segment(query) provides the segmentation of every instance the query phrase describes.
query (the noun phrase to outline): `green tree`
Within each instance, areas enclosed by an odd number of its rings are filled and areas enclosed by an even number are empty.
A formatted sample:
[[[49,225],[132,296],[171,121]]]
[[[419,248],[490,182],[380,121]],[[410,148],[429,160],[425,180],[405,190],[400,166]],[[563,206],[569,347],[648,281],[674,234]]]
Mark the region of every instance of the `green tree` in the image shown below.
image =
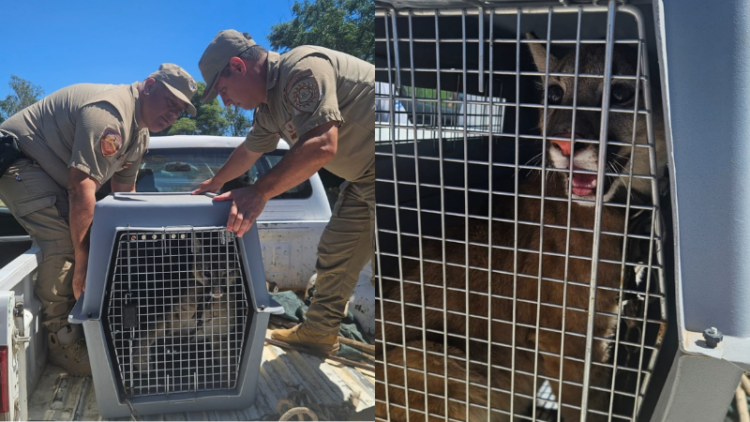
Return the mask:
[[[373,63],[374,55],[374,0],[319,0],[315,1],[305,0],[303,2],[295,1],[292,10],[294,18],[290,21],[273,25],[267,38],[270,42],[273,49],[281,51],[303,45],[316,45],[340,51]]]
[[[197,112],[195,117],[192,117],[186,112],[170,127],[161,132],[151,134],[157,136],[187,134],[216,135],[220,136],[226,133],[230,123],[224,116],[223,110],[219,102],[218,98],[208,103],[201,103],[200,99],[206,87],[205,82],[199,81],[195,95],[191,98],[191,102],[195,107]]]
[[[229,106],[224,109],[223,113],[224,117],[229,123],[228,131],[228,135],[233,136],[245,136],[253,122],[248,118],[243,109],[240,109],[235,106]]]
[[[189,117],[181,117],[169,128],[167,129],[166,134],[168,135],[187,134],[191,135],[196,133],[196,120]]]
[[[9,85],[14,93],[9,95],[4,100],[0,100],[0,123],[4,121],[12,115],[33,104],[38,101],[40,97],[44,95],[44,90],[39,86],[35,85],[28,81],[15,75],[11,75]]]

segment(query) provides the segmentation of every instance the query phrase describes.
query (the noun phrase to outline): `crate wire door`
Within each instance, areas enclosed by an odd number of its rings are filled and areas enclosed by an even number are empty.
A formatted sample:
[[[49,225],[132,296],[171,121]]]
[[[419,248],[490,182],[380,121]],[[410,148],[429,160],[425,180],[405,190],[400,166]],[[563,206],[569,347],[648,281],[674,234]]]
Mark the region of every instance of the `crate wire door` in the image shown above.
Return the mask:
[[[637,8],[611,3],[607,6],[497,8],[450,10],[378,10],[377,15],[382,35],[376,38],[376,49],[385,50],[385,59],[376,64],[380,88],[375,102],[386,102],[381,118],[376,118],[376,157],[380,164],[377,174],[376,257],[379,291],[376,324],[379,330],[377,391],[378,419],[403,420],[450,416],[451,420],[562,420],[561,406],[578,408],[581,420],[636,420],[665,328],[666,312],[661,250],[662,230],[659,214],[659,189],[644,21]],[[567,109],[575,112],[599,112],[602,117],[598,139],[575,140],[574,148],[587,143],[629,148],[647,152],[649,170],[644,174],[633,174],[633,154],[630,168],[606,168],[606,148],[599,148],[597,180],[620,176],[618,170],[632,174],[627,180],[627,199],[623,204],[604,201],[604,189],[597,189],[594,202],[595,220],[593,229],[571,226],[572,205],[586,200],[546,196],[542,182],[540,195],[520,194],[519,182],[531,171],[545,175],[558,170],[549,165],[546,151],[555,133],[529,133],[520,121],[528,109],[547,115],[550,109]],[[548,80],[550,76],[583,78],[604,79],[602,97],[608,100],[612,81],[636,81],[634,108],[617,109],[604,100],[599,107],[583,106],[555,106],[548,103],[549,84],[545,85],[541,104],[522,99],[522,78]],[[583,382],[575,383],[563,377],[563,367],[573,358],[552,356],[538,346],[524,350],[516,341],[516,330],[527,329],[537,335],[556,330],[540,325],[539,310],[543,306],[562,308],[561,351],[569,337],[585,337],[586,353],[577,360],[583,367]],[[565,253],[555,255],[565,261],[565,278],[552,280],[543,276],[542,258],[554,254],[543,250],[543,237],[550,225],[544,221],[544,211],[535,222],[519,220],[519,196],[539,199],[542,211],[553,202],[567,203],[567,225],[553,227],[567,231]],[[512,319],[503,320],[469,313],[479,296],[485,298],[490,316],[496,295],[491,291],[493,275],[512,275],[514,287],[523,276],[537,278],[536,324],[524,326],[516,317],[517,307],[529,301],[512,294]],[[561,46],[577,49],[575,73],[550,75],[549,62],[544,72],[522,70],[521,61],[530,43],[541,43],[548,50]],[[630,144],[608,140],[607,124],[611,113],[627,113],[645,121],[648,142],[636,144],[635,129]],[[601,237],[619,235],[601,228],[604,207],[625,209],[626,224],[619,233],[623,246],[618,259],[599,255]],[[493,224],[511,223],[515,240],[510,248],[472,240],[470,220],[482,220],[491,234]],[[596,297],[614,292],[619,298],[611,337],[595,338],[595,320],[603,313],[596,309]],[[607,60],[601,74],[579,74],[579,48],[589,44],[604,45]],[[612,54],[616,44],[637,49],[636,71],[631,75],[613,74]],[[497,322],[511,325],[513,335],[505,343],[470,337],[470,325],[484,323],[490,333]],[[598,283],[599,266],[616,265],[636,279],[636,286],[625,283],[622,275],[616,288]],[[531,410],[515,408],[516,378],[532,376]],[[570,238],[581,232],[588,232],[593,240],[590,257],[570,256]],[[545,19],[546,34],[541,41],[526,40],[521,30],[524,19]],[[510,221],[493,218],[493,196],[510,196],[515,207]],[[530,225],[537,228],[540,237],[537,251],[519,249],[519,229]],[[542,302],[542,283],[559,282],[566,288],[562,304]],[[573,259],[590,260],[590,280],[568,280],[568,264]],[[493,69],[496,45],[514,48],[514,68]],[[515,21],[514,34],[497,37],[492,23],[485,38],[484,19],[494,22],[497,16]],[[534,252],[540,257],[537,274],[520,274],[517,267],[519,254]],[[588,309],[569,309],[567,291],[575,286],[587,288]],[[576,22],[573,37],[552,38],[553,19],[560,17]],[[646,181],[650,186],[649,204],[630,203],[633,180]],[[485,128],[469,127],[467,111],[472,106],[484,107],[490,118]],[[463,128],[445,124],[443,105],[462,104]],[[565,317],[571,310],[585,314],[587,321],[584,333],[566,330]],[[615,39],[615,25],[622,15],[635,22],[636,36]],[[514,265],[511,272],[490,267],[495,252],[512,251]],[[463,67],[444,66],[446,46],[460,45]],[[582,38],[582,21],[602,24],[604,40]],[[510,348],[512,357],[507,367],[487,363],[498,348]],[[543,153],[531,165],[523,154],[525,143],[541,143]],[[591,352],[597,341],[606,343],[611,349],[608,362],[596,361]],[[561,362],[558,375],[542,374],[540,360],[557,357]],[[460,101],[444,98],[457,86],[441,87],[441,80],[451,75],[459,81]],[[524,371],[515,365],[518,352],[533,353],[533,371]],[[401,344],[409,332],[420,332],[414,340],[425,345],[430,337],[439,350]],[[592,409],[588,402],[592,393],[607,393],[607,409]],[[591,370],[609,370],[608,386],[591,385]],[[579,404],[564,403],[562,397],[571,386],[582,389]],[[473,246],[481,247],[487,255],[484,266],[471,265]],[[497,387],[488,385],[499,371],[510,372],[510,384]],[[472,290],[471,272],[484,273],[485,291]],[[510,395],[509,408],[492,407],[494,393]],[[463,285],[451,285],[448,274],[455,268],[463,269]],[[456,318],[465,321],[465,335],[452,333],[448,328]],[[477,383],[468,376],[476,367],[485,368],[485,383]],[[442,280],[427,280],[425,274],[427,267],[441,268]],[[447,396],[451,382],[461,384],[465,393],[462,397]],[[426,290],[442,289],[438,305],[426,301]],[[434,26],[434,34],[414,36],[416,18],[420,27]],[[463,262],[445,261],[455,247],[463,251]],[[463,295],[463,310],[448,309],[447,302]],[[384,317],[389,306],[399,309],[400,319],[395,322]],[[404,293],[409,288],[418,289],[421,297],[410,304]],[[510,162],[493,161],[503,147],[511,152]],[[462,236],[452,237],[446,234],[453,225],[464,225]],[[470,389],[484,390],[485,400],[470,400]],[[434,50],[435,67],[417,60]],[[478,33],[467,37],[467,21],[477,22]],[[637,261],[627,252],[639,243],[643,250]],[[424,78],[435,82],[428,91],[416,89]],[[503,132],[506,115],[513,120],[514,132]],[[505,174],[512,183],[501,186],[493,174]],[[440,380],[442,392],[428,389],[429,380]],[[461,21],[461,32],[444,24],[443,20]],[[400,339],[383,338],[387,330],[399,330]],[[512,81],[500,99],[499,80]],[[396,286],[394,295],[383,298],[385,285]],[[632,231],[636,221],[647,222],[641,232]],[[440,359],[440,368],[427,369],[432,358]],[[487,350],[483,361],[472,354],[472,350]],[[458,417],[448,410],[456,405],[463,406]],[[415,279],[405,277],[406,266],[411,266]],[[551,384],[562,384],[562,394],[549,388]],[[485,97],[470,97],[468,86]],[[462,379],[450,374],[458,369],[465,373]],[[434,114],[430,119],[417,115],[418,111]],[[477,46],[476,55],[468,56],[469,47]],[[486,175],[478,184],[476,174]],[[434,319],[443,319],[436,329]],[[476,68],[468,68],[469,58]],[[451,352],[461,348],[463,355]],[[443,31],[454,35],[441,37]]]
[[[235,234],[222,229],[206,230],[202,229],[145,231],[134,229],[118,232],[107,302],[108,337],[115,355],[122,389],[129,398],[209,391],[230,391],[236,387],[249,313],[249,305]]]

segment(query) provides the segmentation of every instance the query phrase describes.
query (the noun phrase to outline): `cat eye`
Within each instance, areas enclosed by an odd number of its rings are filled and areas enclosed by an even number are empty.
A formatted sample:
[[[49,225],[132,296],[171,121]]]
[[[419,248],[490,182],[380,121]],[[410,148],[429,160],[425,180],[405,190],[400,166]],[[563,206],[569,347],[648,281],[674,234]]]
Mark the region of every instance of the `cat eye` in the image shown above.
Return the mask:
[[[634,94],[634,90],[630,87],[626,85],[617,84],[612,86],[611,91],[611,102],[618,104],[623,104],[627,102],[632,98]]]
[[[563,89],[559,86],[555,85],[548,86],[548,94],[547,98],[549,104],[556,105],[560,104],[562,100],[564,93]]]

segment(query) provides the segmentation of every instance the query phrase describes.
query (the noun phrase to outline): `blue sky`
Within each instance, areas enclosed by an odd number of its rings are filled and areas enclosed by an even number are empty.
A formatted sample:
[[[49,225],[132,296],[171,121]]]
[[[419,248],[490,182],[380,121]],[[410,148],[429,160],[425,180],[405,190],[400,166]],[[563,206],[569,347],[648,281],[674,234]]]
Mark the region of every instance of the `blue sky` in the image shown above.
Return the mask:
[[[11,73],[42,87],[46,94],[75,83],[101,83],[122,84],[144,79],[164,62],[176,63],[184,68],[197,80],[202,80],[197,64],[206,46],[221,29],[233,29],[250,33],[258,43],[270,50],[270,44],[266,38],[272,25],[290,20],[293,0],[222,0],[218,1],[170,0],[133,1],[81,0],[42,1],[26,0],[3,2],[0,23],[0,98],[4,98],[11,92],[8,83]]]

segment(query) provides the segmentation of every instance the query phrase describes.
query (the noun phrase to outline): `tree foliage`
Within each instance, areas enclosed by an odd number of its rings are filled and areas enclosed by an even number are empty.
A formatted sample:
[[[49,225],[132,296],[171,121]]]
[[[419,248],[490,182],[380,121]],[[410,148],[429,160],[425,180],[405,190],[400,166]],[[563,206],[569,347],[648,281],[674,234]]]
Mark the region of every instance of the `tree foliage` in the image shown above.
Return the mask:
[[[4,100],[0,100],[0,123],[16,113],[38,101],[44,94],[44,90],[39,86],[33,84],[29,81],[15,75],[11,75],[9,85],[14,93],[8,95]]]
[[[216,135],[245,136],[251,124],[244,110],[233,107],[223,108],[220,104],[218,98],[206,104],[200,103],[200,99],[206,87],[205,82],[199,81],[196,93],[191,100],[197,111],[196,117],[192,117],[186,112],[169,128],[161,132],[152,134],[154,136],[177,135],[185,134],[190,135]]]
[[[222,108],[217,99],[205,104],[201,103],[200,99],[206,87],[205,82],[199,81],[197,84],[197,90],[191,101],[197,112],[195,117],[191,117],[186,110],[172,126],[158,133],[152,133],[153,136],[159,136],[185,134],[191,135],[195,134],[208,135],[216,135],[220,136],[225,134],[229,126],[229,122],[224,118]]]
[[[181,117],[170,127],[166,131],[168,135],[187,134],[191,135],[196,133],[196,120],[189,117]]]
[[[232,136],[245,136],[247,133],[252,123],[245,113],[245,111],[234,106],[229,106],[224,109],[224,116],[229,124],[228,134]]]
[[[273,25],[268,38],[273,49],[282,51],[302,45],[316,45],[340,51],[373,63],[374,55],[374,0],[319,0],[315,1],[305,0],[303,2],[295,1],[292,10],[294,18],[290,21]]]

